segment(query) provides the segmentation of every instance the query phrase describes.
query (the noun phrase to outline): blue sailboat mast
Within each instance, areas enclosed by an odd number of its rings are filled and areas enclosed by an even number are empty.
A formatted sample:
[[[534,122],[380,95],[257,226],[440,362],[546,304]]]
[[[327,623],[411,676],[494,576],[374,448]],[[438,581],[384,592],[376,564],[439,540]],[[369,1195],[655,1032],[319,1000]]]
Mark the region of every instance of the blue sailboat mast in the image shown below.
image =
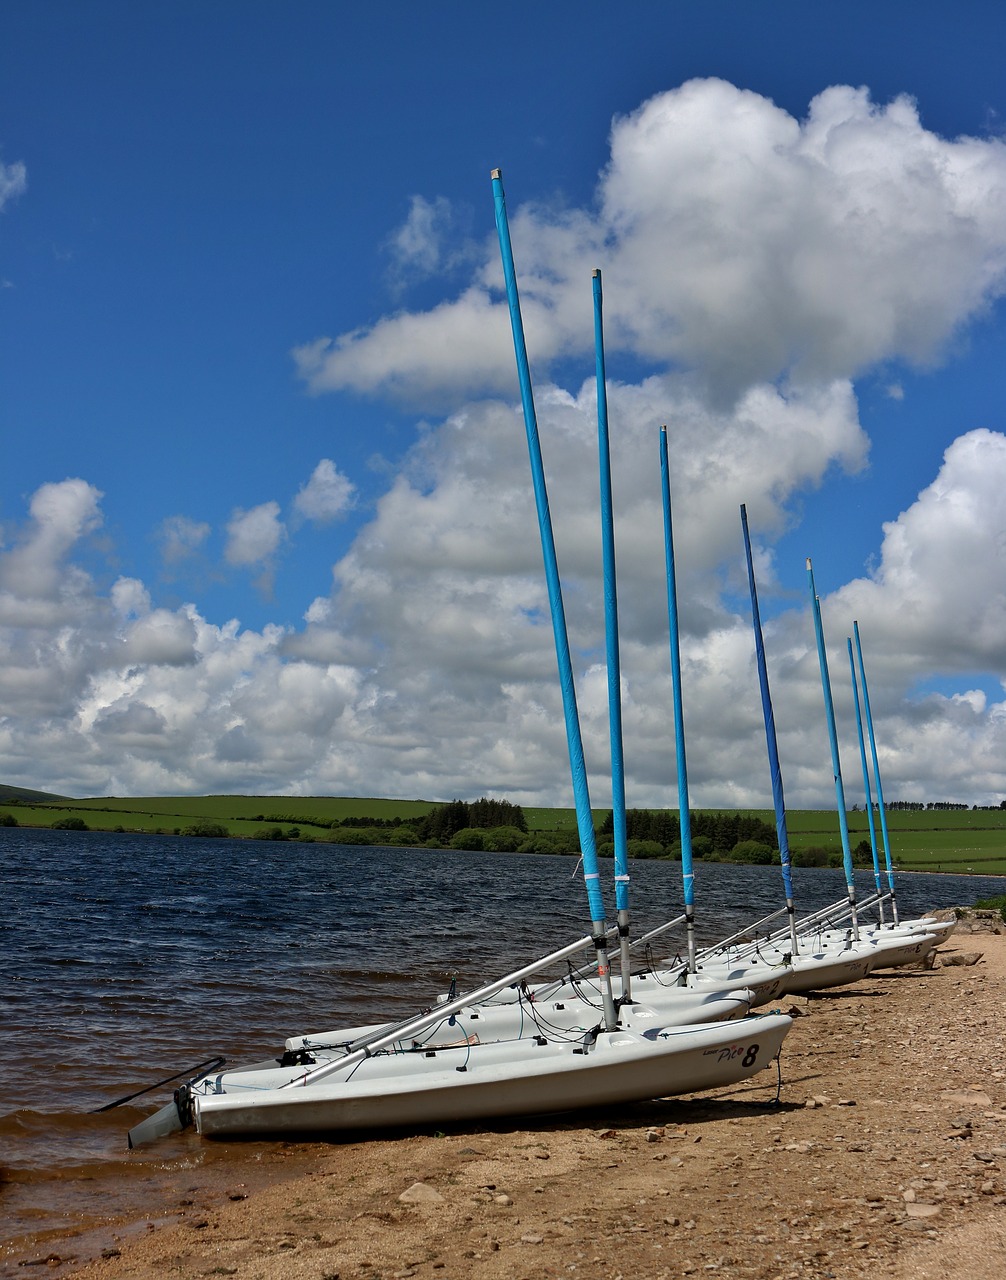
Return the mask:
[[[504,273],[544,564],[558,667],[579,837],[600,983],[607,1029],[613,1029],[618,1019],[612,994],[607,949],[606,922],[601,890],[594,829],[561,587],[547,493],[507,215],[501,169],[492,170],[495,215]]]
[[[851,912],[854,938],[858,941],[859,935],[855,893],[854,874],[849,837],[835,716],[819,599],[816,592],[811,560],[807,558],[806,563],[815,629],[817,648],[829,736],[843,853],[843,863]]]
[[[799,951],[796,924],[791,859],[788,838],[784,793],[773,708],[771,699],[749,531],[745,504],[741,504],[740,509],[750,593],[757,662],[767,748],[770,767],[777,836],[792,950],[795,956]]]
[[[868,732],[879,813],[887,876],[893,916],[896,925],[899,921],[899,917],[896,897],[894,873],[889,836],[885,803],[870,700],[862,652],[862,648],[858,622],[854,620],[854,635]]]
[[[694,916],[694,880],[688,787],[681,690],[680,647],[670,494],[667,430],[665,425],[660,432],[660,456],[662,487],[671,672],[672,678],[683,889],[686,923],[689,972],[696,972],[696,958]]]
[[[631,964],[629,950],[629,870],[627,854],[626,819],[616,572],[608,415],[603,337],[603,304],[601,270],[593,271],[593,289],[601,519],[605,616],[606,655],[611,769],[615,888],[618,931],[619,935],[622,999],[631,1001]]]
[[[847,638],[847,644],[857,727],[857,733],[864,784],[869,833],[876,891],[880,901],[880,919],[883,923],[881,876],[878,852],[878,847],[873,809],[872,794],[866,751],[861,707],[852,642],[851,638]]]

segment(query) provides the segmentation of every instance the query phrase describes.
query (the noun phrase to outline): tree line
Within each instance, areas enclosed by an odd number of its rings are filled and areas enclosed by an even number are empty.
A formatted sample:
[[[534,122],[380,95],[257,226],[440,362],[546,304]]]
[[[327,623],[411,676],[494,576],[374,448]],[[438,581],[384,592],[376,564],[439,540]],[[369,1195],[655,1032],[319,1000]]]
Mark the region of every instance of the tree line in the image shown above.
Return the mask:
[[[898,801],[885,802],[885,810],[889,812],[959,811],[997,811],[1006,810],[1006,800],[1002,800],[998,804],[988,805],[969,804],[962,802],[936,801]],[[878,810],[880,805],[874,805]]]
[[[690,829],[694,844],[698,839],[702,851],[707,849],[715,853],[729,853],[740,843],[751,842],[768,845],[771,850],[779,849],[775,827],[754,816],[735,812],[704,813],[694,811],[690,816]],[[680,821],[677,812],[667,811],[629,810],[626,814],[626,835],[628,840],[640,840],[656,842],[669,852],[680,845]],[[600,836],[613,836],[614,830],[613,813],[608,813],[599,830]]]
[[[510,827],[526,834],[528,829],[522,807],[504,800],[488,799],[484,797],[472,803],[456,800],[435,807],[422,817],[410,821],[410,825],[422,841],[437,839],[448,843],[459,832],[466,829],[490,830],[503,827]]]

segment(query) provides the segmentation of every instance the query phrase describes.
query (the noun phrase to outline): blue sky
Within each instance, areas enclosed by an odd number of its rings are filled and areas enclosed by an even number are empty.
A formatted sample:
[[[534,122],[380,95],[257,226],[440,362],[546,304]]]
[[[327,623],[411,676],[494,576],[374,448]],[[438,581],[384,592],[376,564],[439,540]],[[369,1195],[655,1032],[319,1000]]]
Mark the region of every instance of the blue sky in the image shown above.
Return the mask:
[[[996,803],[1005,796],[1002,483],[1006,480],[1001,348],[1006,261],[1006,160],[1001,62],[1006,16],[994,3],[786,4],[511,4],[505,15],[474,4],[413,5],[12,3],[0,10],[0,620],[0,780],[77,794],[228,791],[470,797],[489,792],[534,803],[569,803],[569,787],[526,470],[512,353],[502,315],[489,171],[503,167],[570,615],[594,797],[607,800],[590,333],[590,268],[604,271],[623,633],[629,804],[675,804],[655,471],[657,427],[670,424],[682,599],[686,723],[696,804],[769,804],[741,570],[738,503],[746,500],[756,539],[790,803],[829,804],[832,780],[806,600],[804,558],[812,555],[836,672],[854,615],[864,629],[888,797]],[[836,690],[847,772],[858,769],[848,692]]]

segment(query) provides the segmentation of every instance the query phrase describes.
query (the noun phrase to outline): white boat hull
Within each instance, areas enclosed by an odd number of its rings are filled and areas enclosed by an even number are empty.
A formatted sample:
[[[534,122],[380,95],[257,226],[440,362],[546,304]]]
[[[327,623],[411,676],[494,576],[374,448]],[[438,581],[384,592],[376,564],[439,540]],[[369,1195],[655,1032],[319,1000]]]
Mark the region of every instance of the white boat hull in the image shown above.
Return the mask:
[[[889,929],[861,929],[859,941],[851,943],[855,947],[867,950],[874,957],[869,972],[879,969],[896,967],[919,962],[934,949],[940,939],[935,932],[901,927]],[[826,948],[848,946],[848,935],[835,932],[821,935],[819,941]]]
[[[957,926],[958,922],[956,918],[940,919],[934,916],[925,916],[899,921],[898,925],[891,922],[876,926],[874,931],[879,934],[906,932],[913,932],[932,933],[936,935],[938,945],[947,940],[953,933]]]
[[[871,972],[878,969],[898,967],[922,961],[937,945],[937,935],[933,933],[911,934],[902,937],[877,935],[870,938],[869,943],[874,949],[874,962],[871,966]]]
[[[445,1015],[443,1021],[415,1036],[408,1036],[394,1043],[392,1050],[399,1053],[421,1047],[445,1047],[460,1043],[480,1043],[546,1034],[581,1035],[598,1027],[604,1018],[599,999],[596,1004],[571,992],[561,998],[480,1003]],[[646,1030],[654,1026],[690,1025],[744,1017],[754,1005],[754,994],[748,989],[697,991],[671,986],[662,989],[651,987],[645,999],[619,1006],[619,1026],[631,1030]],[[291,1052],[307,1050],[324,1058],[332,1051],[393,1029],[393,1024],[371,1024],[300,1035],[286,1039],[285,1048]]]
[[[790,958],[791,972],[785,983],[785,994],[797,994],[850,984],[864,978],[869,971],[873,957],[871,953],[864,949],[849,948],[844,950],[821,949],[811,954],[801,954]]]
[[[328,1133],[385,1127],[402,1127],[564,1111],[645,1100],[720,1087],[748,1077],[768,1066],[778,1053],[792,1020],[783,1015],[768,1015],[694,1027],[660,1028],[643,1033],[621,1029],[585,1038],[585,1043],[523,1040],[409,1053],[379,1053],[348,1069],[345,1080],[329,1076],[310,1084],[279,1087],[305,1075],[304,1067],[222,1073],[208,1077],[193,1087],[192,1102],[195,1126],[202,1136],[267,1135],[285,1133]]]
[[[688,974],[684,980],[688,988],[699,990],[706,986],[736,983],[753,991],[753,1007],[760,1007],[774,1002],[784,994],[791,971],[790,965],[780,958],[777,962],[769,962],[757,956],[747,956],[735,962],[713,958],[699,963],[695,974]]]

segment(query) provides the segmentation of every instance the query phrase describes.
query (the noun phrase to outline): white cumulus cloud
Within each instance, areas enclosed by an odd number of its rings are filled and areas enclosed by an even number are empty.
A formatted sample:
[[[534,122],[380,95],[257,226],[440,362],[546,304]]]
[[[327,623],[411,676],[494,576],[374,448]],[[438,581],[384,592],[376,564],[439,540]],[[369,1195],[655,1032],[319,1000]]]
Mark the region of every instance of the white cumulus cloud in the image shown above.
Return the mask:
[[[55,524],[64,531],[48,589],[61,608],[41,613],[22,576],[14,575],[0,619],[0,752],[5,778],[73,794],[242,791],[294,794],[389,794],[438,798],[494,792],[528,803],[568,803],[569,785],[554,656],[519,412],[510,404],[472,406],[426,433],[337,567],[331,596],[314,601],[301,631],[213,624],[192,607],[160,609],[138,579],[118,577],[106,592],[76,564],[71,537],[101,517],[85,492]],[[747,502],[764,584],[771,595],[770,541],[786,521],[786,497],[815,483],[830,456],[858,465],[864,445],[848,386],[810,397],[762,389],[731,412],[710,410],[695,400],[686,378],[611,389],[610,414],[619,438],[613,456],[628,794],[634,806],[676,801],[655,431],[658,405],[671,421],[685,711],[694,804],[768,806],[769,792],[749,618],[722,596],[722,566],[740,573],[739,500]],[[971,670],[1006,671],[1001,493],[1006,477],[1006,441],[994,432],[973,431],[954,441],[935,480],[886,528],[874,574],[835,589],[820,581],[851,803],[859,797],[844,645],[854,617],[861,621],[889,798],[994,798],[1006,790],[1006,699],[986,696],[970,679]],[[593,409],[588,387],[578,397],[543,388],[540,420],[594,800],[607,803],[607,718],[596,503],[591,502]],[[812,626],[804,600],[765,628],[787,792],[793,806],[828,805],[831,774]],[[46,493],[0,562],[0,576],[37,531],[37,512],[54,512]],[[957,693],[918,695],[918,680],[940,670],[961,676]]]
[[[295,511],[303,518],[318,524],[326,524],[344,515],[353,503],[355,488],[351,481],[341,473],[330,459],[322,459],[315,468],[309,480],[298,492],[294,500]]]
[[[96,530],[102,523],[99,505],[102,494],[98,489],[81,479],[68,479],[60,482],[45,484],[36,491],[30,502],[30,521],[20,534],[13,549],[0,561],[0,591],[22,599],[56,606],[83,585],[83,579],[64,563],[69,552],[80,540]]]
[[[227,541],[225,549],[225,558],[229,564],[237,566],[254,566],[269,560],[276,552],[286,536],[285,526],[280,519],[280,508],[277,502],[269,501],[249,509],[236,508],[227,524]]]
[[[21,195],[27,188],[27,171],[25,165],[21,162],[13,162],[9,164],[0,161],[0,212],[7,203]]]
[[[880,106],[862,89],[833,86],[812,100],[806,119],[798,120],[762,96],[717,80],[695,80],[655,97],[612,126],[610,157],[590,209],[557,212],[515,201],[510,217],[530,351],[537,362],[589,349],[589,270],[600,264],[604,269],[607,346],[698,371],[718,398],[730,400],[754,385],[787,377],[806,382],[847,378],[880,361],[899,358],[923,364],[936,359],[962,324],[1002,294],[1006,277],[1006,147],[1000,139],[944,139],[923,127],[914,103],[904,96]],[[476,274],[457,299],[422,313],[401,312],[362,329],[307,344],[295,353],[300,372],[314,390],[345,388],[425,401],[460,387],[508,388],[513,375],[504,361],[506,321],[497,246],[487,241]]]
[[[406,221],[392,236],[390,243],[397,271],[408,274],[431,275],[441,266],[445,248],[452,230],[453,220],[450,202],[444,197],[428,200],[419,194],[410,199],[410,209]]]
[[[173,565],[183,562],[196,554],[208,538],[211,531],[207,523],[194,520],[188,517],[177,515],[166,518],[161,524],[158,535],[161,546],[161,553],[166,564]]]

